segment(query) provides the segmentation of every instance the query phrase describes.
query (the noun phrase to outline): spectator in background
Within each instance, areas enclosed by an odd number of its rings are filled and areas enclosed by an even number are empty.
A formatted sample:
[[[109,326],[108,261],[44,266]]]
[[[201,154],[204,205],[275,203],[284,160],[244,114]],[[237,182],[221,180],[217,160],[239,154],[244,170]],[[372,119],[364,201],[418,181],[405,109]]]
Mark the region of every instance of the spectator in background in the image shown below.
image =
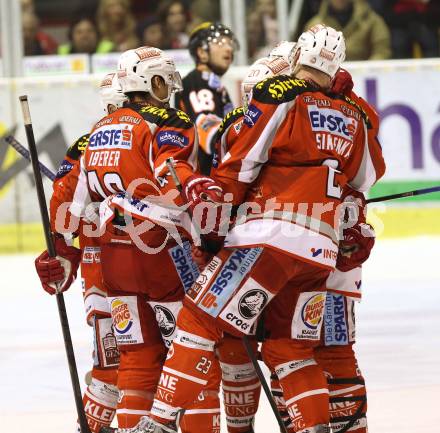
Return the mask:
[[[391,41],[390,32],[383,18],[378,15],[371,7],[366,0],[323,0],[318,14],[309,21],[306,25],[306,29],[320,23],[327,25],[343,32],[346,42],[346,50],[347,60],[374,60],[387,59],[391,57]]]
[[[164,49],[164,37],[161,23],[158,18],[154,17],[149,17],[141,22],[137,26],[137,35],[140,41],[140,45],[145,46],[150,46],[155,47],[160,49]]]
[[[131,7],[130,0],[100,0],[97,15],[98,28],[103,41],[112,41],[114,47],[114,51],[120,52],[135,48],[139,46],[139,42],[135,32],[136,24],[135,20],[131,11]]]
[[[261,57],[268,55],[272,48],[276,46],[279,41],[279,35],[276,6],[275,0],[257,0],[251,11],[247,15],[247,32],[248,54],[251,63],[252,62]]]
[[[27,12],[22,15],[22,25],[24,48],[24,55],[27,56],[55,54],[57,49],[57,43],[51,36],[40,30],[38,17],[32,12]]]
[[[170,0],[162,3],[158,9],[158,15],[163,27],[165,40],[165,45],[166,49],[182,49],[187,47],[189,39],[189,37],[186,31],[189,21],[189,14],[182,0]]]
[[[248,52],[249,62],[252,63],[257,59],[262,57],[266,55],[270,50],[266,46],[266,41],[264,29],[261,17],[257,10],[247,14],[247,36],[247,46]]]
[[[279,41],[279,25],[277,19],[277,13],[275,0],[257,0],[256,5],[256,11],[261,17],[265,35],[265,45],[271,49],[276,46]]]
[[[416,47],[420,48],[419,56],[426,57],[435,57],[439,56],[439,37],[438,33],[440,9],[439,2],[427,0],[388,0],[386,7],[386,18],[391,30],[393,54],[393,58],[412,58]]]
[[[207,21],[216,22],[220,20],[220,2],[216,1],[214,2],[210,0],[192,0],[190,5],[191,25],[191,30],[200,24]]]
[[[33,13],[35,13],[35,9],[33,0],[20,0],[22,14]]]
[[[74,19],[70,25],[68,32],[68,37],[69,43],[58,46],[58,54],[64,54],[85,53],[89,54],[98,53],[107,53],[113,51],[113,43],[107,40],[99,39],[98,31],[94,20],[89,17],[79,17]]]

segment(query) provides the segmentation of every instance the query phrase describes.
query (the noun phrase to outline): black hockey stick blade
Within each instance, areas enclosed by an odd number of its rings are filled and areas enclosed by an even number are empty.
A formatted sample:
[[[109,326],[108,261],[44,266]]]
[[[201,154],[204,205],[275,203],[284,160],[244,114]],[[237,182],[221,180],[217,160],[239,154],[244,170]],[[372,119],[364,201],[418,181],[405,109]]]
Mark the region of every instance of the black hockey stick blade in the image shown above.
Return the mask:
[[[29,150],[24,147],[16,138],[11,135],[5,137],[5,141],[27,160],[31,163],[31,158]],[[42,162],[38,162],[40,170],[46,177],[53,181],[55,180],[56,175],[46,166]]]
[[[49,256],[55,257],[56,253],[51,231],[49,218],[40,169],[35,139],[31,119],[27,95],[19,97],[22,110],[26,135],[30,154],[40,210],[47,249]],[[63,294],[57,292],[56,297],[63,336],[70,374],[78,418],[78,422],[82,433],[90,433],[88,423],[85,415],[77,369],[73,347],[68,320]]]
[[[410,191],[399,193],[371,198],[367,200],[366,199],[366,203],[372,203],[391,200],[402,198],[415,196],[433,193],[440,192],[440,186],[435,186],[433,187],[423,188],[421,189]]]

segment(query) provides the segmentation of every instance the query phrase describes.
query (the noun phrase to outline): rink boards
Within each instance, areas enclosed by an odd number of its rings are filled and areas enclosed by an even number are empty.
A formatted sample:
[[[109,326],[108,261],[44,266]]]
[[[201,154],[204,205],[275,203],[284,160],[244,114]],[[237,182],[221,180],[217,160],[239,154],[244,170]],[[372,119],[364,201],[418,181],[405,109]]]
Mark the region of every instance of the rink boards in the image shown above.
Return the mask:
[[[21,143],[26,144],[18,99],[19,95],[28,94],[36,138],[40,151],[40,159],[54,171],[63,158],[66,148],[79,136],[89,131],[94,122],[102,116],[103,112],[99,102],[97,88],[101,75],[58,76],[0,80],[0,186],[0,253],[40,250],[42,244],[36,195],[29,169],[23,165],[13,149],[9,149],[3,138],[8,134],[13,134]],[[377,62],[356,62],[345,65],[353,74],[356,92],[375,105],[382,119],[380,137],[387,165],[387,173],[371,193],[372,197],[440,184],[440,120],[437,91],[440,87],[440,59]],[[373,224],[379,216],[385,229],[378,230],[380,237],[397,237],[424,234],[440,234],[438,221],[440,214],[440,193],[397,202],[386,206],[386,212],[381,208],[372,210]],[[237,106],[240,102],[239,91],[241,78],[246,72],[246,67],[233,67],[223,80]],[[48,198],[51,191],[50,183],[46,180],[45,187]]]

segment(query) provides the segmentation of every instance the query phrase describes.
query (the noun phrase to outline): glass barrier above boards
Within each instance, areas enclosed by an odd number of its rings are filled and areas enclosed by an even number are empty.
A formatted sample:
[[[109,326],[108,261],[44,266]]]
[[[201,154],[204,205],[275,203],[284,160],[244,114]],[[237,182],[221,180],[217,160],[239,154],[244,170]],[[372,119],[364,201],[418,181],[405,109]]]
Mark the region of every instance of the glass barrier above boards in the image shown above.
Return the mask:
[[[105,54],[94,54],[90,56],[86,54],[56,55],[32,56],[23,57],[23,72],[24,76],[29,77],[49,75],[75,74],[73,75],[93,73],[103,74],[117,70],[117,65],[120,53],[107,53]],[[193,61],[187,49],[180,50],[167,50],[166,53],[173,58],[177,68],[189,68],[193,67]],[[0,71],[1,69],[1,59],[0,61]]]

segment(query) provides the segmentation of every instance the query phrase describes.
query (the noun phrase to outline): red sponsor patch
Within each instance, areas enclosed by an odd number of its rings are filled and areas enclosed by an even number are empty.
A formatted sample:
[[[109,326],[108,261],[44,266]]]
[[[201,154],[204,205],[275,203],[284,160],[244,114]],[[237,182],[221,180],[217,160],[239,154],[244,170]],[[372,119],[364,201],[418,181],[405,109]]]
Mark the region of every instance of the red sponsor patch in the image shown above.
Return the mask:
[[[155,48],[149,47],[143,47],[136,49],[135,52],[138,56],[140,60],[144,60],[150,58],[158,57],[161,55],[161,51]]]
[[[335,55],[336,54],[324,48],[322,48],[320,52],[320,56],[330,61],[332,61],[334,59]]]
[[[108,87],[112,85],[112,81],[114,77],[115,74],[113,73],[109,73],[111,74],[107,74],[105,78],[102,81],[100,85],[100,87]]]

